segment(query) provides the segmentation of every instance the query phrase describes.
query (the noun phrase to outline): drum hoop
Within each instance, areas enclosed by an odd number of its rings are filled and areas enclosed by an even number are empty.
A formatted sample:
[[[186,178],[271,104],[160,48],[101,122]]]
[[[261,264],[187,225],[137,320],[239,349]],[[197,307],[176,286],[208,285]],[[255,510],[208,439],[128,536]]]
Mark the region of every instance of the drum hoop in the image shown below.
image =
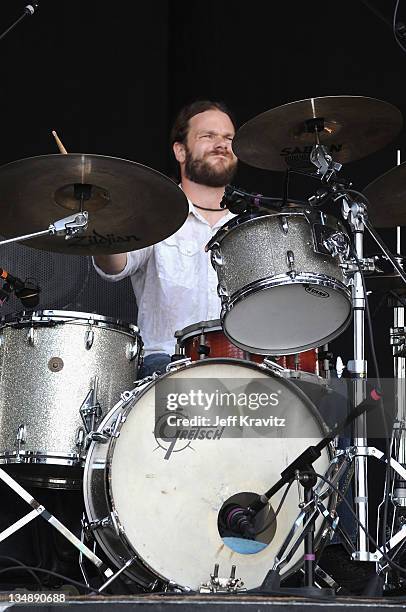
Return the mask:
[[[206,246],[206,250],[210,250],[216,243],[220,244],[223,239],[233,231],[247,224],[251,224],[259,219],[279,217],[303,217],[311,227],[316,224],[320,224],[338,229],[345,234],[347,234],[341,221],[332,215],[326,214],[318,210],[310,210],[304,206],[295,206],[270,213],[258,212],[235,217],[224,224],[219,229]]]
[[[29,312],[23,311],[12,317],[8,315],[0,319],[0,329],[7,327],[27,326],[33,323],[39,325],[43,324],[44,326],[50,323],[72,323],[80,325],[90,325],[122,331],[132,336],[140,336],[139,328],[134,324],[102,315],[77,311],[51,310],[37,310],[39,311]]]
[[[238,341],[229,334],[226,324],[227,315],[241,300],[245,299],[251,295],[266,289],[279,286],[297,284],[314,284],[333,289],[339,293],[345,295],[351,306],[351,293],[349,288],[339,281],[325,275],[315,275],[308,273],[299,274],[293,279],[286,275],[277,275],[270,280],[266,278],[249,284],[238,291],[229,298],[225,297],[222,308],[221,315],[222,329],[229,340],[238,347],[250,353],[262,355],[285,356],[306,351],[326,343],[335,338],[345,330],[351,322],[353,313],[350,307],[347,318],[338,329],[320,340],[319,344],[304,345],[290,349],[285,348],[278,351],[272,350],[265,350],[255,347],[245,345]]]
[[[220,319],[215,319],[211,320],[201,321],[200,322],[192,324],[180,330],[175,331],[174,337],[179,339],[179,343],[181,344],[187,339],[194,336],[207,331],[222,331],[222,328]]]
[[[158,378],[147,383],[136,393],[132,392],[131,396],[127,399],[122,398],[105,416],[99,425],[97,431],[102,431],[106,424],[114,422],[114,415],[118,418],[121,407],[125,416],[134,406],[157,381],[173,374],[180,370],[216,363],[233,363],[246,366],[250,369],[258,370],[266,373],[272,378],[282,379],[284,384],[303,400],[319,426],[321,435],[327,435],[329,430],[316,407],[309,397],[298,387],[288,379],[284,378],[273,371],[265,364],[260,364],[239,359],[229,358],[214,358],[214,359],[183,363],[177,366],[175,361],[167,372]],[[125,419],[119,425],[117,429],[118,436],[112,437],[106,447],[104,466],[105,485],[104,492],[106,494],[108,510],[114,514],[118,527],[116,534],[117,539],[122,543],[130,558],[135,556],[142,566],[152,572],[153,576],[169,583],[171,578],[164,576],[146,562],[135,547],[136,543],[131,543],[125,533],[112,493],[112,486],[111,469],[115,446]],[[93,448],[100,442],[92,442],[88,450],[84,466],[83,481],[83,487],[86,511],[88,518],[91,513],[87,501],[87,491],[91,469],[94,465],[91,461]],[[333,444],[332,441],[325,447],[330,463],[334,455]],[[331,511],[336,505],[336,497],[333,492],[329,497],[328,507]],[[315,544],[317,548],[323,536],[323,522],[317,535]],[[297,564],[291,568],[290,573],[296,570]],[[182,589],[188,588],[179,584],[175,585]],[[115,550],[110,550],[112,556]]]
[[[348,297],[348,301],[351,301],[351,293],[350,288],[340,281],[334,278],[324,274],[305,273],[297,273],[294,278],[286,274],[280,274],[273,276],[263,278],[248,284],[237,291],[229,298],[225,296],[231,309],[238,301],[249,296],[250,294],[259,292],[265,289],[286,285],[305,284],[320,285],[318,286],[327,287],[336,291],[344,294]]]

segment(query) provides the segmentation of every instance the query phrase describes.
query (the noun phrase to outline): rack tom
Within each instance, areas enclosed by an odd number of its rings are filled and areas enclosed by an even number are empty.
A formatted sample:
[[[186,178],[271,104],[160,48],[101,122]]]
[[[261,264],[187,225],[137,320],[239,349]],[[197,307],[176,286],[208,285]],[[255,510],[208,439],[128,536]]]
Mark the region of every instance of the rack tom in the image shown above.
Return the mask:
[[[280,355],[296,353],[325,344],[339,335],[350,323],[352,313],[350,288],[344,270],[349,251],[349,239],[342,224],[337,220],[319,211],[296,206],[270,214],[255,213],[239,216],[224,225],[209,242],[206,249],[211,251],[211,260],[218,277],[218,292],[222,302],[221,321],[224,332],[231,341],[245,351],[266,355]]]

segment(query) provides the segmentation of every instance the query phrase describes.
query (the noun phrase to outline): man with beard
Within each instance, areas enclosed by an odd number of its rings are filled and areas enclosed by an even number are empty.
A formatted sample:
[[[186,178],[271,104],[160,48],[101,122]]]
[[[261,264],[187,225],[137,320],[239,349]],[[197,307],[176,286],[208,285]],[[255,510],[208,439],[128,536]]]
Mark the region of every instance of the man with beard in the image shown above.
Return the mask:
[[[204,247],[223,224],[234,216],[219,206],[225,187],[233,178],[238,162],[230,147],[235,133],[235,124],[224,103],[200,100],[183,108],[176,118],[171,133],[171,145],[180,170],[180,186],[189,200],[189,215],[181,228],[166,240],[149,247],[128,253],[96,256],[93,261],[97,272],[104,278],[111,281],[118,281],[130,275],[138,307],[138,325],[144,342],[145,360],[138,377],[144,377],[158,370],[162,371],[169,362],[175,347],[175,331],[202,320],[219,319],[220,309],[220,300],[217,294],[217,277]]]

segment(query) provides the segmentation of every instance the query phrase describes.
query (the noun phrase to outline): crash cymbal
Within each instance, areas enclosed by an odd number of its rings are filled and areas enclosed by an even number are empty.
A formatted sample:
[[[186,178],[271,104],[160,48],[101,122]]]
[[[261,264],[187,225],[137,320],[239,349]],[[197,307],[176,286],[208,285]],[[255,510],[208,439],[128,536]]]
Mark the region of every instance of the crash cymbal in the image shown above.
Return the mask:
[[[358,96],[329,96],[302,100],[286,104],[267,111],[255,117],[243,125],[237,132],[232,144],[232,148],[239,159],[254,167],[270,170],[282,171],[290,167],[300,167],[309,166],[309,156],[315,141],[315,125],[318,129],[320,144],[325,145],[332,154],[335,162],[346,163],[360,159],[382,148],[391,141],[400,131],[403,122],[401,112],[391,104],[377,99]]]
[[[48,251],[72,254],[92,255],[117,253],[140,249],[163,240],[178,230],[186,219],[188,212],[188,201],[182,190],[171,179],[148,167],[129,160],[90,154],[71,153],[39,156],[15,161],[0,167],[0,234],[6,237],[25,235],[47,229],[50,224],[80,210],[80,202],[75,197],[74,186],[84,184],[92,186],[82,207],[89,212],[89,226],[83,234],[68,240],[63,236],[48,236],[32,239],[22,243],[28,246]]]
[[[370,183],[363,191],[369,201],[368,214],[372,224],[376,227],[381,228],[386,228],[406,225],[406,162],[393,168]]]

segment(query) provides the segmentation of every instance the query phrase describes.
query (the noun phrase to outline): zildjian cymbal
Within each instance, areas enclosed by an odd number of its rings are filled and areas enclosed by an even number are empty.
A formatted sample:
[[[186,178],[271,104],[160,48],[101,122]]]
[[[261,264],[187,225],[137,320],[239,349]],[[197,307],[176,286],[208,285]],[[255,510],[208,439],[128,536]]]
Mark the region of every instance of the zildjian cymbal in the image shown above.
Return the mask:
[[[283,171],[290,167],[308,167],[310,154],[317,137],[332,155],[334,160],[342,164],[358,160],[382,148],[393,140],[402,128],[403,121],[400,111],[393,105],[378,99],[358,96],[329,96],[302,100],[286,104],[267,111],[251,119],[238,130],[232,144],[233,151],[239,159],[254,167],[270,170]]]
[[[148,167],[126,159],[89,154],[72,153],[67,155],[56,154],[33,157],[11,162],[0,167],[0,234],[7,238],[26,235],[45,230],[54,222],[81,210],[81,205],[89,214],[89,225],[83,233],[67,240],[62,236],[46,236],[21,242],[33,248],[54,252],[89,255],[110,254],[137,250],[164,240],[178,230],[186,220],[188,213],[188,201],[182,190],[171,179]]]

